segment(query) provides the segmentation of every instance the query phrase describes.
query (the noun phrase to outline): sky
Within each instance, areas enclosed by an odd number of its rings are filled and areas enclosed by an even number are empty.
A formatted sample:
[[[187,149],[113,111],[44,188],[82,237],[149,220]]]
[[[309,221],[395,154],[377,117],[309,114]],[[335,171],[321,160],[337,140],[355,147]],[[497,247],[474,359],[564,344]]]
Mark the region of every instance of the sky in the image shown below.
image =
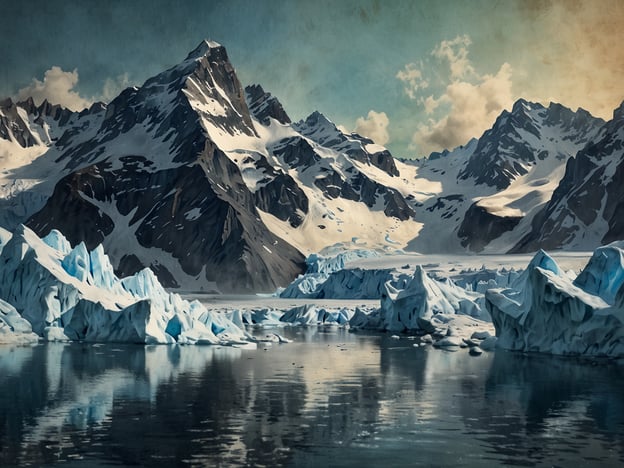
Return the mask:
[[[243,85],[258,83],[278,98],[293,120],[302,119],[317,109],[343,129],[359,132],[388,147],[396,157],[417,157],[465,143],[490,128],[497,116],[520,98],[547,104],[553,100],[574,109],[580,107],[608,120],[624,98],[624,2],[617,0],[431,0],[410,1],[352,0],[185,0],[104,0],[0,0],[0,97],[23,98],[32,95],[38,103],[45,98],[77,110],[97,100],[110,101],[126,86],[141,85],[146,79],[182,61],[202,39],[212,39],[224,45]]]

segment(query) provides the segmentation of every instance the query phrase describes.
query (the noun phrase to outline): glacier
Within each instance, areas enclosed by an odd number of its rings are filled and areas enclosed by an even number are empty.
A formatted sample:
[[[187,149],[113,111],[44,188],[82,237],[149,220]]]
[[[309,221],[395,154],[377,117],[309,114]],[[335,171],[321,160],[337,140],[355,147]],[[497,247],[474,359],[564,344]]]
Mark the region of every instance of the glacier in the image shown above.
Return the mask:
[[[346,264],[358,259],[379,257],[379,253],[373,250],[356,249],[341,252],[335,255],[326,256],[315,253],[309,255],[306,259],[306,272],[300,275],[285,288],[278,293],[281,298],[309,298],[364,299],[374,299],[380,296],[380,285],[391,279],[400,282],[400,278],[394,279],[391,271],[387,270],[382,271],[378,270],[373,271],[346,269]]]
[[[11,335],[13,340],[32,340],[37,336],[49,341],[126,342],[152,344],[215,344],[241,346],[253,346],[254,338],[224,315],[209,310],[197,301],[190,302],[165,290],[150,269],[144,269],[131,276],[121,279],[116,276],[110,261],[101,245],[89,252],[83,242],[73,247],[59,231],[53,230],[43,239],[26,227],[20,224],[12,236],[4,230],[0,236],[0,331],[3,337]]]
[[[497,346],[511,350],[567,355],[602,356],[619,357],[624,356],[624,242],[619,241],[596,249],[586,266],[575,278],[561,269],[555,260],[543,251],[539,251],[531,261],[525,271],[512,283],[511,287],[490,289],[485,294],[486,306],[491,315],[498,339]]]
[[[478,302],[481,295],[475,292],[469,291],[455,285],[452,280],[448,279],[441,281],[430,278],[421,266],[417,266],[412,278],[404,289],[398,290],[389,283],[385,285],[386,291],[381,298],[381,312],[383,328],[392,331],[419,330],[432,331],[431,319],[438,314],[454,315],[459,314],[489,320],[489,315],[482,310]]]

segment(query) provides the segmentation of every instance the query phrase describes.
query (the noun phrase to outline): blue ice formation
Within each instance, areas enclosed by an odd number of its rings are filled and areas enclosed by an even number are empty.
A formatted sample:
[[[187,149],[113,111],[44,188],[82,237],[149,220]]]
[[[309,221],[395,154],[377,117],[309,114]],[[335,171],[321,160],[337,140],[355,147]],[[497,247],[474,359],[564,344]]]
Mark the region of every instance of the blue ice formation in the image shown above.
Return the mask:
[[[19,226],[10,238],[3,234],[0,257],[0,330],[4,330],[4,335],[16,330],[27,334],[33,332],[38,336],[50,341],[79,340],[93,342],[126,342],[156,344],[174,343],[197,344],[249,345],[253,338],[224,315],[208,310],[197,301],[190,302],[165,290],[150,269],[144,269],[130,277],[119,279],[101,245],[89,252],[83,242],[72,248],[59,231],[53,231],[42,239],[25,226]]]
[[[565,274],[551,257],[543,251],[538,252],[525,270],[509,288],[488,290],[485,295],[486,305],[491,314],[498,338],[498,346],[512,350],[567,355],[624,357],[624,242],[616,242],[597,249],[582,272],[574,279]]]

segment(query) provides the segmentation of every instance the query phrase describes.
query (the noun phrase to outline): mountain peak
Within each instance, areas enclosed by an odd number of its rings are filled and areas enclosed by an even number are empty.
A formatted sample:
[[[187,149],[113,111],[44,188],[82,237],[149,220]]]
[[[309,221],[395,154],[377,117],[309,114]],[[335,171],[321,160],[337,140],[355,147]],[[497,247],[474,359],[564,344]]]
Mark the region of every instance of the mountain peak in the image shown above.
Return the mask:
[[[329,120],[326,116],[317,110],[316,109],[313,113],[308,116],[305,120],[305,124],[309,126],[326,126],[335,127],[335,124]],[[299,123],[301,124],[303,122],[303,121]]]
[[[514,104],[512,108],[512,114],[525,113],[532,110],[536,108],[541,109],[545,108],[541,104],[533,102],[528,101],[520,97]]]
[[[619,120],[624,119],[624,100],[613,112],[613,120]]]
[[[245,93],[249,109],[256,119],[265,125],[269,125],[272,118],[283,124],[291,123],[291,119],[286,113],[278,99],[267,92],[259,84],[255,84],[245,87]]]
[[[212,50],[226,50],[222,45],[215,41],[209,40],[202,40],[199,44],[194,50],[189,53],[186,60],[196,60],[206,56],[210,55]]]

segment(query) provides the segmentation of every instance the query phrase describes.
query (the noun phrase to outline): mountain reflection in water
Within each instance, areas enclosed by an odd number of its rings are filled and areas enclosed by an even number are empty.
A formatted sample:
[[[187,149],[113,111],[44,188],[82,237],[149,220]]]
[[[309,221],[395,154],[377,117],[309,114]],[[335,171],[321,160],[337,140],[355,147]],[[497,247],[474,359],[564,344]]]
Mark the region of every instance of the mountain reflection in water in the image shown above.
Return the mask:
[[[285,330],[296,341],[287,345],[260,346],[257,350],[211,347],[48,344],[27,348],[0,348],[0,465],[155,465],[228,466],[235,465],[360,466],[364,465],[481,466],[485,463],[526,465],[543,464],[616,464],[624,461],[624,369],[613,364],[499,352],[473,358],[464,349],[454,353],[412,346],[413,340],[394,340],[384,335],[362,335],[334,329],[310,328]]]

